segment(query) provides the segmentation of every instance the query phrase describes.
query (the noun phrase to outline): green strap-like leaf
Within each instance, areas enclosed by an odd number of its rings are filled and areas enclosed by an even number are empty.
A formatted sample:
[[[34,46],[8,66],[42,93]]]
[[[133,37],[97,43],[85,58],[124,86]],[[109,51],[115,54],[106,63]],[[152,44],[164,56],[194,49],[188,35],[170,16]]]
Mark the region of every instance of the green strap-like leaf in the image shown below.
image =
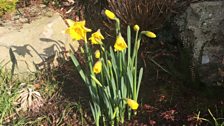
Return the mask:
[[[128,78],[131,91],[130,93],[133,94],[133,80],[134,82],[133,77],[132,71],[128,68],[127,71]]]
[[[100,82],[95,76],[91,75],[92,80],[101,87],[102,87],[102,84]]]
[[[90,82],[89,81],[88,79],[84,73],[78,61],[72,52],[69,53],[72,60],[79,73],[81,77],[84,81],[86,83]]]
[[[143,74],[143,68],[141,67],[139,72],[138,81],[137,89],[136,96],[137,99],[136,100],[138,99],[138,96],[141,82]]]
[[[127,35],[128,49],[128,65],[131,60],[130,61],[131,56],[130,58],[131,54],[131,30],[129,25],[127,28]]]

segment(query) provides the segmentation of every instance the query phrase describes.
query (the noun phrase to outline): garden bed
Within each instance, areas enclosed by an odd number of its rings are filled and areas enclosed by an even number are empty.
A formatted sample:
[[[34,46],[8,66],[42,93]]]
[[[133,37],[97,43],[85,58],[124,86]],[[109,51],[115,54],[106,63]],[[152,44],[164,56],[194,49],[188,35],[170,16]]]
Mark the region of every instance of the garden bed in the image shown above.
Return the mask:
[[[184,125],[202,125],[202,126],[214,124],[213,115],[216,119],[224,117],[224,91],[223,87],[208,87],[204,86],[197,88],[186,86],[185,81],[180,79],[172,73],[167,72],[168,67],[165,60],[175,57],[176,61],[174,66],[178,65],[178,57],[179,59],[178,51],[174,45],[165,44],[161,41],[157,42],[158,43],[145,44],[140,48],[139,59],[139,65],[144,66],[144,71],[142,83],[140,89],[139,103],[140,105],[137,111],[137,115],[133,116],[130,120],[126,119],[123,125]],[[90,97],[88,91],[77,70],[70,60],[68,61],[62,61],[58,67],[48,70],[44,70],[33,79],[29,80],[15,80],[10,78],[10,74],[3,72],[0,68],[0,73],[2,80],[0,80],[0,84],[8,84],[12,87],[19,87],[20,84],[24,82],[34,86],[36,90],[40,92],[46,101],[39,111],[35,112],[30,111],[21,113],[16,111],[14,105],[10,106],[9,110],[5,111],[2,104],[6,105],[4,102],[0,103],[0,112],[8,112],[4,116],[0,114],[2,119],[0,123],[7,125],[57,125],[94,125],[93,119],[89,105]],[[52,6],[52,8],[61,13],[65,18],[71,18],[77,20],[82,19],[85,15],[81,7],[76,4],[80,10],[75,9],[70,11],[71,7],[65,5],[59,9]],[[26,13],[28,21],[34,20],[35,15],[32,16],[32,11],[28,9],[41,4],[37,1],[26,7],[25,6],[23,13]],[[16,93],[16,89],[12,88],[13,90],[1,85],[0,95],[1,95],[0,101],[4,101],[4,96],[9,98],[12,96],[2,95],[7,94],[3,90],[9,90],[13,93]],[[6,16],[5,14],[3,22],[14,18]],[[80,51],[75,54],[79,56],[79,60],[83,60],[80,56]],[[223,123],[223,120],[219,120],[219,123]],[[14,23],[8,24],[6,25],[9,26]],[[171,45],[172,51],[169,50]],[[82,14],[78,16],[74,14]],[[25,24],[29,22],[21,22]],[[84,61],[82,65],[86,65]]]

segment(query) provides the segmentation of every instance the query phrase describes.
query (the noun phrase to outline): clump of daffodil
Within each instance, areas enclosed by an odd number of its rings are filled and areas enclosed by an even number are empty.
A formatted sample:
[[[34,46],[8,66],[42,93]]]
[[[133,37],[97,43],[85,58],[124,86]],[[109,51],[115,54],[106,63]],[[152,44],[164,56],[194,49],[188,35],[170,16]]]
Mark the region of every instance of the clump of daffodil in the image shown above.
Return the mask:
[[[99,59],[100,57],[100,52],[101,51],[97,50],[95,52],[95,58]]]
[[[86,36],[87,31],[88,32],[91,32],[92,30],[85,27],[85,21],[74,22],[74,21],[70,19],[66,19],[67,24],[68,22],[69,27],[70,28],[66,29],[65,33],[69,34],[70,35],[72,39],[77,40],[85,40]]]
[[[124,39],[121,34],[119,34],[116,39],[115,45],[114,46],[114,50],[117,51],[122,51],[127,48],[127,45]]]
[[[133,28],[135,31],[139,31],[140,29],[140,28],[137,24],[136,25],[135,24]]]
[[[89,93],[92,101],[90,103],[92,113],[94,118],[95,124],[97,126],[104,124],[105,126],[110,125],[123,124],[127,113],[129,119],[131,119],[132,114],[137,114],[137,110],[139,106],[138,102],[138,98],[140,86],[143,75],[143,68],[138,69],[138,60],[139,46],[141,45],[142,35],[152,38],[156,38],[156,34],[150,31],[141,31],[140,33],[141,28],[137,24],[132,27],[135,32],[135,39],[130,39],[132,38],[131,29],[129,25],[127,28],[127,39],[124,39],[122,35],[123,34],[120,25],[121,24],[119,19],[114,13],[109,10],[105,10],[104,12],[107,17],[115,23],[115,35],[116,39],[113,48],[109,46],[109,51],[103,42],[104,38],[99,29],[91,35],[88,39],[91,43],[87,43],[87,32],[90,32],[91,30],[85,27],[85,21],[75,22],[71,20],[66,20],[69,26],[69,28],[65,31],[75,40],[85,40],[84,50],[81,46],[80,49],[84,52],[87,63],[86,68],[82,69],[81,65],[73,51],[70,51],[69,53],[74,64],[77,68],[81,77],[89,89]],[[135,44],[132,47],[132,42]]]
[[[100,60],[96,62],[93,67],[93,72],[96,74],[100,73],[102,69],[102,62]]]
[[[143,34],[150,38],[156,38],[156,34],[150,31],[145,31],[141,33],[143,33]]]
[[[106,9],[105,12],[105,14],[109,19],[114,20],[116,19],[116,15],[112,12],[111,11]]]
[[[126,101],[129,107],[133,110],[137,110],[139,105],[137,102],[131,99],[126,99]]]
[[[101,33],[99,28],[97,31],[93,33],[89,39],[90,41],[91,39],[91,43],[94,44],[102,44],[102,39],[103,41],[104,37]]]

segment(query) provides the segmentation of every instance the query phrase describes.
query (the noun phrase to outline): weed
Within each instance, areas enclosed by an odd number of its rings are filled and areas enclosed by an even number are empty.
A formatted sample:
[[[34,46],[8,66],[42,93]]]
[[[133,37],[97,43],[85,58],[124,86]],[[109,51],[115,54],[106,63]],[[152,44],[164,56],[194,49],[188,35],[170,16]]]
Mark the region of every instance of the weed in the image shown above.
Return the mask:
[[[18,0],[1,0],[0,3],[0,17],[4,14],[8,12],[10,12],[14,11],[16,7],[16,2],[17,4]]]

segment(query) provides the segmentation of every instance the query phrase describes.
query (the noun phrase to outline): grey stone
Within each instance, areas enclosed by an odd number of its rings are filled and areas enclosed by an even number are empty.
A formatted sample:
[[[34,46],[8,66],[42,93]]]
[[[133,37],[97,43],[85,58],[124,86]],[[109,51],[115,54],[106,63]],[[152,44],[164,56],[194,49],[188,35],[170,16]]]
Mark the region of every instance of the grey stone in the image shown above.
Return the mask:
[[[67,28],[67,26],[64,21],[58,13],[54,13],[51,17],[47,16],[41,16],[37,19],[33,21],[29,24],[24,24],[22,29],[18,30],[7,27],[0,27],[0,66],[4,66],[8,69],[13,70],[15,74],[24,75],[25,72],[29,74],[43,67],[47,63],[51,62],[57,65],[54,59],[58,57],[65,49],[67,43],[72,40],[67,35],[62,32]],[[77,51],[78,45],[77,41],[72,47]]]
[[[205,2],[192,3],[182,15],[176,18],[176,22],[175,23],[179,32],[176,32],[178,37],[183,43],[184,46],[187,47],[192,48],[192,53],[193,51],[192,58],[197,65],[198,72],[200,80],[208,85],[222,83],[224,86],[224,76],[221,74],[224,70],[224,62],[223,64],[224,58],[224,1],[203,1]]]

